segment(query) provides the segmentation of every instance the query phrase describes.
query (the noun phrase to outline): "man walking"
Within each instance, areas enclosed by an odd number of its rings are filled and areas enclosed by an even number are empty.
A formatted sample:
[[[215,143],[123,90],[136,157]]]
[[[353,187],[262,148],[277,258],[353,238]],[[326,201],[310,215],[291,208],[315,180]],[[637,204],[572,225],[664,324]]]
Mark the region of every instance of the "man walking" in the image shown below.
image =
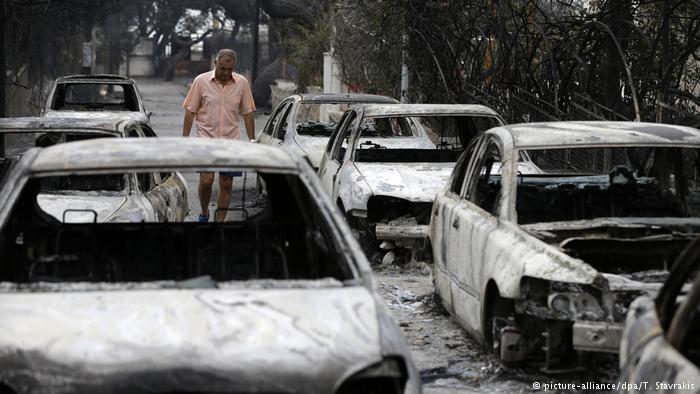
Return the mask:
[[[255,137],[254,116],[255,106],[249,82],[243,75],[233,72],[237,58],[235,51],[228,49],[222,49],[217,54],[215,61],[215,69],[197,76],[192,84],[183,104],[185,111],[183,130],[183,137],[189,137],[193,120],[197,120],[197,137],[206,138],[215,138],[238,139],[240,135],[240,120],[242,115],[249,140],[253,142]],[[216,221],[223,221],[226,215],[226,210],[229,206],[233,182],[232,178],[241,176],[241,172],[219,172],[219,191],[216,201],[217,206]],[[201,210],[198,221],[206,223],[209,219],[209,212],[208,205],[211,197],[214,173],[204,171],[200,176],[200,180],[198,188]]]

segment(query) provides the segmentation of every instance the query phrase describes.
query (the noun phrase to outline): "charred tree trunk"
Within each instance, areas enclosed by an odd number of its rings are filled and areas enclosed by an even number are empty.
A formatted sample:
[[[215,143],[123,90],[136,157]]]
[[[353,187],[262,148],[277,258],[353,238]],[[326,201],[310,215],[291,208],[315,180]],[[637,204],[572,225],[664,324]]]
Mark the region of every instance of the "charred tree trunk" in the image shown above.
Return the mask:
[[[177,64],[180,60],[184,60],[189,52],[181,48],[175,55],[169,57],[166,64],[164,72],[164,81],[172,81],[174,78]]]
[[[662,52],[659,73],[661,84],[659,92],[657,96],[657,105],[656,122],[663,122],[664,120],[662,103],[668,103],[669,93],[671,86],[672,78],[673,74],[670,66],[672,53],[669,24],[670,24],[670,15],[672,7],[672,0],[667,0],[663,2],[662,23],[661,28]]]
[[[255,15],[253,23],[253,32],[252,55],[252,68],[251,72],[252,76],[252,81],[254,82],[256,78],[258,73],[259,53],[259,29],[260,9],[259,0],[255,0]]]
[[[6,89],[7,87],[6,78],[5,41],[6,41],[6,29],[8,29],[9,19],[6,14],[6,2],[2,2],[0,6],[0,22],[2,22],[0,28],[0,117],[6,117]]]
[[[621,56],[624,56],[630,30],[628,22],[631,21],[632,8],[631,0],[609,0],[607,4],[608,8],[607,18],[605,18],[605,23],[610,29],[613,35],[606,35],[604,47],[604,56],[602,60],[602,90],[603,96],[601,100],[605,105],[619,113],[627,113],[622,97],[621,90],[621,81],[626,79],[624,65]],[[616,39],[619,43],[622,53],[618,49]]]

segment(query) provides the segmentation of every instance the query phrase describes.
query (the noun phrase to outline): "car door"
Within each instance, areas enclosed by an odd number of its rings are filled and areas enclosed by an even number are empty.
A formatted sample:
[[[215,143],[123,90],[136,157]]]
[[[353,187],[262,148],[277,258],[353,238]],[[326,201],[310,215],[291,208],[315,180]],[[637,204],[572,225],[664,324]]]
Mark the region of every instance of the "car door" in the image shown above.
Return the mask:
[[[453,281],[451,287],[453,307],[457,317],[467,328],[476,333],[481,332],[481,294],[485,284],[483,280],[485,269],[493,255],[493,245],[488,244],[492,234],[498,225],[497,211],[500,194],[490,184],[492,165],[502,157],[502,145],[494,135],[485,135],[480,138],[466,172],[465,180],[460,201],[454,205],[453,211],[449,216],[449,247],[447,253],[447,269]]]
[[[139,192],[135,197],[145,197],[147,204],[152,211],[156,222],[167,222],[170,218],[169,212],[171,208],[170,204],[172,203],[169,197],[163,188],[158,183],[155,173],[145,172],[137,174],[137,181]]]
[[[293,133],[294,120],[293,120],[295,109],[298,105],[293,102],[291,102],[284,110],[280,119],[279,123],[275,129],[273,130],[272,139],[275,143],[280,144],[284,144],[285,141],[289,141]]]
[[[326,164],[330,159],[333,149],[335,143],[339,134],[344,128],[345,124],[344,120],[350,115],[350,111],[343,114],[336,124],[333,131],[330,136],[319,164],[319,168],[317,174],[321,179],[321,174],[326,172]]]
[[[452,224],[456,206],[460,204],[465,177],[468,169],[473,160],[481,139],[475,139],[469,145],[456,164],[447,186],[443,192],[438,194],[433,205],[433,216],[431,220],[430,238],[434,261],[434,277],[436,290],[441,297],[444,305],[449,310],[453,311],[451,292],[452,275],[448,270],[448,255],[451,249],[459,245],[449,242],[454,237]]]
[[[0,206],[0,230],[4,227],[12,209],[26,183],[28,178],[29,168],[41,149],[33,148],[23,154],[21,158],[17,159],[12,159],[10,163],[5,163],[3,178],[0,184],[0,200],[4,202]],[[0,245],[2,244],[2,240],[0,240]]]
[[[343,164],[345,158],[348,145],[348,140],[353,129],[352,125],[359,115],[354,111],[348,111],[342,117],[338,127],[334,132],[335,137],[329,141],[330,151],[327,149],[319,169],[319,174],[323,188],[328,194],[332,196],[334,202],[337,198],[337,190],[336,186],[337,180],[337,174]]]
[[[166,216],[168,221],[180,222],[184,220],[189,210],[188,201],[188,195],[186,183],[183,177],[180,173],[175,172],[171,173],[165,173],[155,174],[158,184],[157,188],[162,190],[156,192],[166,197]]]
[[[292,100],[288,99],[281,102],[275,109],[260,133],[257,138],[257,142],[264,144],[274,144],[276,143],[273,139],[274,130],[275,131],[279,125],[283,115],[285,114],[287,110],[292,104]]]

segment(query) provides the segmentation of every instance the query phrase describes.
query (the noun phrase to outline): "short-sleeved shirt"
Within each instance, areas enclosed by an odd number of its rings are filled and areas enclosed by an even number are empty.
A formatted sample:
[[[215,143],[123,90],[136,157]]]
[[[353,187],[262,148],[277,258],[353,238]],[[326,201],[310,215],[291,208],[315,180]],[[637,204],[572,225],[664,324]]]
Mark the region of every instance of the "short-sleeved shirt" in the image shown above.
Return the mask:
[[[197,136],[209,138],[225,138],[238,139],[240,135],[240,124],[241,116],[255,111],[255,106],[249,82],[242,74],[232,73],[232,80],[228,84],[223,85],[215,79],[215,71],[213,70],[199,75],[195,78],[183,103],[183,108],[196,114],[195,119],[197,123]]]

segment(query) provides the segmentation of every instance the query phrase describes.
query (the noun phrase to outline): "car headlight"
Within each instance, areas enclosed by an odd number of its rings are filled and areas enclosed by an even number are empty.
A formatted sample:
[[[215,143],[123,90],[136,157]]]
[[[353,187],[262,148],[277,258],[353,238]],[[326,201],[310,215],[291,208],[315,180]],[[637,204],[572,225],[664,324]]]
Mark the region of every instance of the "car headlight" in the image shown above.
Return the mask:
[[[550,293],[548,296],[548,306],[553,310],[564,313],[571,313],[575,315],[595,319],[600,319],[604,317],[605,313],[600,304],[592,295],[584,292],[580,293]]]
[[[567,317],[571,318],[589,320],[601,320],[605,318],[606,314],[605,309],[601,306],[602,302],[599,298],[601,295],[601,291],[590,285],[562,282],[551,281],[535,278],[525,277],[521,283],[521,290],[524,301],[523,303],[526,309],[530,306],[534,306],[541,311],[541,307],[546,307],[561,318]]]
[[[563,294],[550,294],[548,302],[549,307],[557,311],[566,313],[570,312],[570,301],[567,295]]]
[[[390,357],[392,358],[386,358],[381,362],[372,365],[358,372],[345,380],[335,394],[397,394],[404,393],[405,388],[408,377],[407,370],[402,359]]]

